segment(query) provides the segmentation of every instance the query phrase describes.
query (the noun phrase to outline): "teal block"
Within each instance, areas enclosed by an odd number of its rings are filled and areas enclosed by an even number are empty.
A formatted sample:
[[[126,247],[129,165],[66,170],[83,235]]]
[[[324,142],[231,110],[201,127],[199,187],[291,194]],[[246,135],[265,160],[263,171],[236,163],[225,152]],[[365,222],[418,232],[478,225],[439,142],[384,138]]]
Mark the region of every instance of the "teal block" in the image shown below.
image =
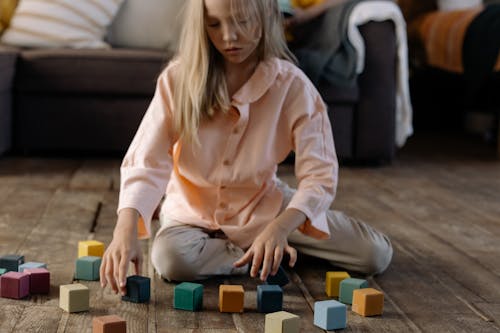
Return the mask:
[[[340,282],[339,293],[339,301],[346,304],[352,304],[353,292],[356,289],[368,288],[368,283],[366,280],[362,279],[350,278],[346,278],[348,279],[345,279]]]
[[[203,285],[195,283],[184,282],[174,287],[174,308],[177,309],[192,311],[198,311],[202,309],[203,299]]]
[[[264,313],[268,313],[277,312],[282,310],[283,300],[283,292],[280,286],[276,285],[257,285],[257,308],[259,312]]]
[[[35,262],[28,262],[21,264],[18,268],[18,272],[22,272],[26,269],[41,268],[47,268],[47,266],[45,263]]]
[[[99,280],[99,272],[101,264],[102,258],[93,256],[85,256],[77,259],[76,262],[76,266],[75,279],[80,280],[94,281]]]
[[[0,268],[0,276],[6,273],[7,271],[8,270],[4,268]]]
[[[321,301],[315,302],[314,307],[314,325],[315,325],[325,330],[331,330],[342,329],[346,328],[347,324],[347,309],[346,305],[334,300],[329,300],[325,301]]]
[[[151,282],[149,277],[147,277],[136,275],[127,277],[126,283],[126,295],[121,297],[123,301],[137,303],[144,303],[149,302],[151,294]]]
[[[0,268],[3,268],[7,270],[7,272],[11,271],[16,272],[18,272],[19,266],[23,264],[24,262],[24,256],[20,255],[7,255],[0,257]]]

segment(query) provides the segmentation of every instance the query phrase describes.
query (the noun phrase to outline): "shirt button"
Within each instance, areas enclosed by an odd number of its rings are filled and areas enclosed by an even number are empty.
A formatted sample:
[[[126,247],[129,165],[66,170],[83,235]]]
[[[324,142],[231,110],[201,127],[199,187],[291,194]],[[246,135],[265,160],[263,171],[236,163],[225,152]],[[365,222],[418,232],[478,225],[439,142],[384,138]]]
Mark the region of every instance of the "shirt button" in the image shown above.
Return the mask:
[[[223,191],[224,189],[225,191],[226,187],[225,185],[221,185],[220,187]]]
[[[227,208],[227,204],[223,202],[222,201],[219,205],[219,207],[223,209]]]
[[[232,163],[228,160],[224,160],[223,163],[223,165],[228,166]]]
[[[234,134],[238,134],[239,130],[237,127],[233,129],[232,133]]]

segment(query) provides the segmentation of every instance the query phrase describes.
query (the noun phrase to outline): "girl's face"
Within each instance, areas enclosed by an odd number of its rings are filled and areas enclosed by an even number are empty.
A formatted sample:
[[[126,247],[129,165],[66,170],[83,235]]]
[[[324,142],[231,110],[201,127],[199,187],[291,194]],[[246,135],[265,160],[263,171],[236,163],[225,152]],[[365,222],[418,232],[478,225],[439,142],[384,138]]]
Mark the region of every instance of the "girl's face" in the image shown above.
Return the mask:
[[[205,21],[207,34],[211,42],[224,58],[226,62],[233,64],[241,64],[247,61],[256,60],[257,55],[256,50],[260,40],[261,34],[261,30],[254,18],[248,17],[245,14],[237,12],[233,14],[231,11],[231,0],[204,0],[206,16]],[[253,1],[251,0],[242,0],[245,1]]]

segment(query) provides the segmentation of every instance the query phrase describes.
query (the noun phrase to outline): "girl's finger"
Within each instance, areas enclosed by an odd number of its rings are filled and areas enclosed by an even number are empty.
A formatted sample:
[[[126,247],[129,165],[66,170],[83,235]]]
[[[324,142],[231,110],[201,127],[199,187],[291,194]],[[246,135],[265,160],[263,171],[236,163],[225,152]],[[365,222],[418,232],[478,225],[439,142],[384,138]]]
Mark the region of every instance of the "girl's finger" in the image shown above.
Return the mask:
[[[106,287],[106,282],[105,271],[107,263],[107,258],[105,254],[103,257],[103,259],[100,268],[99,272],[101,285],[102,288]]]
[[[105,268],[105,279],[111,288],[114,290],[114,286],[113,285],[114,281],[113,274],[113,261],[112,257],[107,258],[109,259]]]
[[[251,277],[256,277],[258,273],[258,271],[262,263],[264,253],[263,249],[259,247],[260,248],[254,249],[254,252],[250,274]]]
[[[251,248],[247,250],[247,251],[242,257],[233,264],[236,267],[241,267],[245,265],[250,262],[253,256],[253,249]]]
[[[264,254],[264,261],[263,261],[261,273],[260,278],[263,281],[265,281],[272,268],[274,255],[274,246],[266,246]]]
[[[117,283],[119,287],[120,292],[124,295],[125,295],[126,289],[125,287],[126,283],[126,276],[128,269],[128,264],[129,260],[128,256],[122,254],[121,259],[119,265],[118,278]]]
[[[297,253],[296,249],[288,245],[287,245],[285,249],[285,251],[289,254],[290,258],[289,262],[289,266],[292,267],[295,265],[297,258]]]
[[[273,265],[271,273],[273,276],[277,273],[281,262],[283,257],[283,249],[280,247],[276,247],[275,251],[274,252],[274,258]]]
[[[143,260],[142,255],[139,255],[134,262],[135,266],[135,271],[137,275],[142,275],[142,268]]]

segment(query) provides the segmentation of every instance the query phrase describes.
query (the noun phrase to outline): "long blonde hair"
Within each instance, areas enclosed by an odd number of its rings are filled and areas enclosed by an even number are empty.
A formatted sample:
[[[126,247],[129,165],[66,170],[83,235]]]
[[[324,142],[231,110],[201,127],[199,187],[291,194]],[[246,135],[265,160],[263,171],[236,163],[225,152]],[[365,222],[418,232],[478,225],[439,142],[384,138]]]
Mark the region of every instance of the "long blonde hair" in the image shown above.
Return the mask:
[[[178,53],[179,65],[176,71],[174,99],[174,126],[181,139],[191,143],[199,144],[197,132],[202,118],[213,116],[214,110],[220,110],[226,113],[230,106],[230,97],[228,93],[225,78],[223,58],[211,43],[205,29],[205,11],[204,0],[188,0],[184,11],[185,16]],[[278,8],[277,0],[231,0],[231,9],[234,21],[238,23],[233,13],[239,12],[252,19],[256,20],[261,29],[261,37],[257,50],[259,61],[274,57],[296,62],[295,58],[288,48],[284,36],[281,15]]]

